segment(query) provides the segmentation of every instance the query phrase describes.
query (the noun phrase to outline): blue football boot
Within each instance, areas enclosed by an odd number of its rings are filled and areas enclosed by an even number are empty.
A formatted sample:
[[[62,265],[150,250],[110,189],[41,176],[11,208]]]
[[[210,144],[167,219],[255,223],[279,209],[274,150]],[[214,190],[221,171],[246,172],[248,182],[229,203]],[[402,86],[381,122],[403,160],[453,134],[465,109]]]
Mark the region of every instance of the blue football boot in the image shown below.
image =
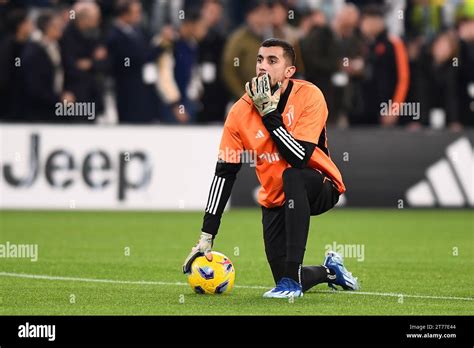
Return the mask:
[[[335,290],[337,290],[336,285],[340,286],[345,290],[359,290],[360,287],[358,283],[358,279],[352,276],[352,273],[347,270],[344,265],[342,256],[336,252],[332,251],[329,251],[326,256],[323,265],[335,273],[335,279],[329,282],[328,285]]]
[[[281,298],[302,297],[303,295],[302,286],[297,282],[293,279],[284,277],[280,279],[276,285],[276,287],[264,293],[263,298]]]

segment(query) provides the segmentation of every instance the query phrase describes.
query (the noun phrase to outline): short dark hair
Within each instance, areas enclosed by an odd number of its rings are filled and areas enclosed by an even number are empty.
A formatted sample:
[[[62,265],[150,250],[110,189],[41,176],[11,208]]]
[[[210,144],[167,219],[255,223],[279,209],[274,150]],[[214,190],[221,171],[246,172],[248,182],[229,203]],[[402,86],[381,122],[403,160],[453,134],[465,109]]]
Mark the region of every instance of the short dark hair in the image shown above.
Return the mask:
[[[362,16],[373,17],[377,17],[384,18],[384,17],[386,10],[383,6],[375,4],[369,4],[364,7],[362,11]]]
[[[183,21],[186,22],[194,23],[198,22],[201,18],[201,8],[199,8],[195,6],[190,6],[184,9],[186,14]]]
[[[25,22],[26,21],[28,17],[28,13],[26,9],[22,8],[12,10],[10,13],[8,13],[6,20],[6,26],[7,30],[11,33],[16,33],[21,24]]]
[[[244,14],[247,15],[249,14],[258,8],[262,6],[268,6],[268,4],[266,0],[246,0],[244,3],[243,8],[244,6]]]
[[[44,34],[53,19],[57,16],[58,16],[58,13],[51,10],[46,10],[39,15],[36,21],[36,25],[41,32]]]
[[[284,52],[283,54],[287,60],[292,64],[290,65],[296,65],[296,56],[294,48],[290,43],[284,40],[273,38],[272,38],[265,40],[261,45],[261,47],[280,47],[282,48]]]
[[[133,4],[138,3],[138,0],[119,0],[116,2],[115,9],[115,15],[118,17],[120,17],[128,13],[129,13],[130,9]]]

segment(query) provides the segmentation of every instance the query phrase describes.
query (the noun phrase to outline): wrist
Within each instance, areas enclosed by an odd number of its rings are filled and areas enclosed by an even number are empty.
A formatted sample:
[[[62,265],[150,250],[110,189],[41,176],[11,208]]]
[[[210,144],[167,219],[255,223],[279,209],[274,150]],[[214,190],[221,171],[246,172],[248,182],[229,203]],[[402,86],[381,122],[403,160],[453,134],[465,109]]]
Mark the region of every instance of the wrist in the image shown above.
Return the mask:
[[[213,244],[213,243],[215,236],[215,235],[202,231],[201,233],[200,240],[200,241],[204,241]]]
[[[278,110],[277,109],[275,110],[270,112],[262,117],[262,120],[267,130],[271,132],[281,126],[284,126],[283,120]]]

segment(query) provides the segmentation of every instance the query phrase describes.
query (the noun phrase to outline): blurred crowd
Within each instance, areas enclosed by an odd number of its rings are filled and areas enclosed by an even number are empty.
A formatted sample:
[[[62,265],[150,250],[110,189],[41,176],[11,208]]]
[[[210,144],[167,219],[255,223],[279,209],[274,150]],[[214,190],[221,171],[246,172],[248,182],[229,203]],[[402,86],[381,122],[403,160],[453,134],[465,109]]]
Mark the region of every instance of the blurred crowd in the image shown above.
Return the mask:
[[[49,0],[0,0],[0,121],[13,122],[83,123],[87,122],[141,124],[147,123],[188,124],[223,123],[229,106],[244,94],[244,84],[255,75],[256,55],[261,42],[270,37],[285,39],[294,45],[297,57],[297,73],[295,77],[313,82],[323,91],[329,110],[329,122],[340,127],[366,125],[399,126],[414,130],[425,126],[457,130],[474,125],[474,0],[401,0],[397,1],[355,0],[121,0],[71,1]],[[58,117],[58,105],[92,103],[96,117]]]

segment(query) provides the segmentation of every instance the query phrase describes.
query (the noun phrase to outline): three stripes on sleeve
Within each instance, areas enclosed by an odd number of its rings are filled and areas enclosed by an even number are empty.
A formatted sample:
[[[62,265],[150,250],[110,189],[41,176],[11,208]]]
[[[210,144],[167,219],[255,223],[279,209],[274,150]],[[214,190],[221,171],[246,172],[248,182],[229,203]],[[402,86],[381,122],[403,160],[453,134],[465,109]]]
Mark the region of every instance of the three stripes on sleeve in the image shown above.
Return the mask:
[[[217,176],[214,176],[214,177],[209,194],[205,212],[215,215],[216,215],[217,211],[217,209],[219,205],[226,180],[225,178]]]
[[[281,126],[273,130],[273,134],[280,139],[281,142],[297,157],[301,160],[303,160],[305,156],[305,151],[304,147],[299,144],[287,131],[286,129]]]

